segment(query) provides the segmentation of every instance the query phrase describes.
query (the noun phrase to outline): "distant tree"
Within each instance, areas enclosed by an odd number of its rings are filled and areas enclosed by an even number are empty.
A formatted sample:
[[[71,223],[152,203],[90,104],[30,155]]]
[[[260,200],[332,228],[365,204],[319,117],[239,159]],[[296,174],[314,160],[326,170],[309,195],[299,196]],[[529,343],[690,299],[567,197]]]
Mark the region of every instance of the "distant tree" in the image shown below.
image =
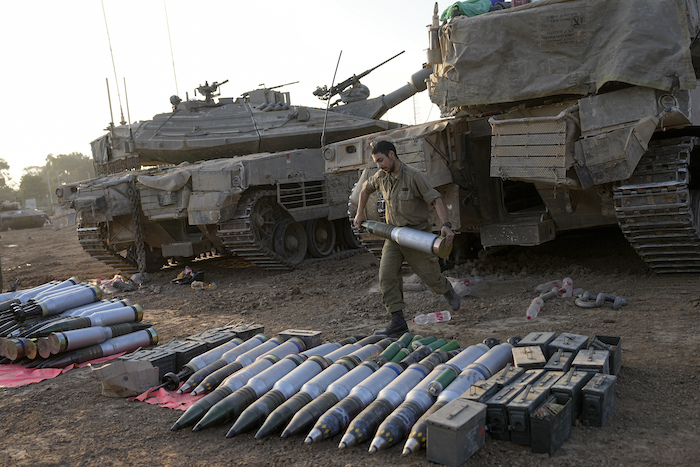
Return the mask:
[[[0,200],[15,200],[16,192],[10,187],[8,183],[11,179],[9,172],[10,167],[5,159],[0,158]]]
[[[31,171],[27,172],[25,168],[25,174],[21,177],[18,193],[19,198],[23,200],[34,198],[37,202],[37,205],[45,205],[47,200],[48,193],[48,186],[45,178],[40,174]]]
[[[80,153],[74,152],[69,154],[62,154],[55,156],[49,154],[46,159],[45,170],[49,175],[49,179],[53,188],[61,184],[70,183],[89,179],[95,177],[94,166],[91,158]]]

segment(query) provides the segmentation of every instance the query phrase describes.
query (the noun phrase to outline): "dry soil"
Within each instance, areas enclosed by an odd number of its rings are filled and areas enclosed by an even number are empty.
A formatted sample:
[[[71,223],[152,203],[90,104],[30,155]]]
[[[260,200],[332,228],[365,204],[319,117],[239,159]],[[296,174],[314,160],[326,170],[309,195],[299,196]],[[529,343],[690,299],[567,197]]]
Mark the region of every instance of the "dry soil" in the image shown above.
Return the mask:
[[[622,366],[617,378],[614,416],[603,429],[575,424],[570,439],[551,457],[508,442],[490,440],[468,461],[468,465],[542,466],[547,465],[695,465],[700,455],[700,400],[698,396],[700,345],[698,330],[700,295],[698,275],[652,275],[615,228],[567,234],[546,245],[532,248],[514,248],[483,252],[478,259],[446,272],[453,277],[483,277],[484,283],[474,288],[450,322],[422,327],[411,325],[412,332],[458,340],[465,347],[491,336],[504,340],[513,335],[523,336],[534,330],[621,337]],[[428,466],[425,452],[402,458],[400,445],[369,456],[366,445],[340,451],[337,446],[340,436],[312,445],[303,444],[302,437],[254,439],[253,432],[226,439],[227,426],[199,432],[169,430],[182,412],[101,395],[101,384],[86,367],[25,387],[0,389],[0,465],[189,465],[215,465]],[[262,323],[268,336],[291,327],[323,331],[324,340],[369,333],[388,322],[378,294],[369,291],[376,284],[378,261],[367,252],[339,261],[330,261],[292,272],[268,272],[237,259],[215,259],[194,264],[217,289],[198,292],[169,282],[181,269],[172,267],[152,275],[151,283],[137,291],[117,294],[145,307],[145,321],[153,323],[162,341],[185,337],[210,327],[237,321]],[[115,272],[82,252],[73,229],[56,232],[48,228],[3,232],[0,247],[5,284],[20,278],[22,288],[76,275],[83,280],[112,277]],[[586,310],[563,298],[548,302],[535,320],[527,321],[524,316],[538,284],[568,276],[574,280],[574,286],[596,293],[605,292],[626,298],[629,304],[616,312],[610,305]],[[444,299],[427,292],[406,293],[410,315],[445,309]]]

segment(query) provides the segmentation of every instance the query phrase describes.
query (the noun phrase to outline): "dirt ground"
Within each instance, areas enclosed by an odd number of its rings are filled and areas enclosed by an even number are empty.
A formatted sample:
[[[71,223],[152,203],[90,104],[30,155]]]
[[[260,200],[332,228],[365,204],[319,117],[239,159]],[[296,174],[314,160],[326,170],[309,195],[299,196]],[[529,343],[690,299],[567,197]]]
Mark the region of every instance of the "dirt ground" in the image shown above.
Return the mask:
[[[544,246],[497,250],[447,272],[452,277],[484,277],[484,283],[474,288],[450,323],[411,327],[412,332],[458,340],[463,347],[493,336],[503,340],[514,335],[523,336],[534,330],[622,337],[622,367],[617,380],[614,416],[604,428],[574,425],[570,439],[551,457],[511,443],[487,439],[486,445],[468,461],[468,465],[540,466],[545,465],[695,465],[700,455],[700,400],[698,396],[700,345],[698,318],[700,311],[699,276],[690,275],[655,276],[648,271],[615,228],[568,234]],[[218,465],[429,466],[424,452],[402,458],[402,444],[369,456],[366,445],[340,451],[337,447],[340,436],[312,445],[303,444],[302,437],[254,439],[254,432],[225,439],[229,426],[195,432],[169,429],[182,412],[101,395],[101,384],[86,367],[25,387],[0,389],[0,465],[189,465]],[[218,259],[195,263],[195,268],[205,271],[205,281],[217,283],[216,290],[200,291],[168,283],[180,270],[174,267],[154,274],[149,285],[134,292],[115,294],[145,307],[144,321],[154,324],[162,342],[191,335],[206,328],[239,321],[263,324],[268,337],[289,328],[321,330],[326,341],[334,341],[349,335],[369,334],[388,322],[378,294],[369,292],[376,282],[378,261],[368,252],[344,260],[326,262],[292,272],[268,272],[236,259]],[[2,232],[0,251],[5,285],[19,277],[24,288],[75,275],[83,280],[112,277],[115,272],[82,252],[73,228],[57,232],[47,228]],[[626,297],[629,304],[616,312],[609,306],[584,310],[565,298],[548,301],[536,320],[528,321],[523,317],[538,284],[568,276],[574,279],[574,287]],[[445,309],[444,299],[427,292],[406,293],[410,315]]]

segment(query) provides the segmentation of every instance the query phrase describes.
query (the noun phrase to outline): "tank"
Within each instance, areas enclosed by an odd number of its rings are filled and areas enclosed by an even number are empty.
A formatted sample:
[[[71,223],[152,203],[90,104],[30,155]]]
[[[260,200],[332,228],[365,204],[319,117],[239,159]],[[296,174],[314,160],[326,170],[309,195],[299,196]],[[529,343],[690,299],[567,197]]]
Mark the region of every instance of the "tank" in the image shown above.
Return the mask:
[[[35,209],[22,209],[20,201],[3,201],[0,205],[0,231],[27,229],[42,227],[48,220],[47,214],[42,211]]]
[[[276,87],[252,90],[235,99],[219,97],[221,82],[206,83],[195,90],[195,99],[171,97],[172,111],[133,124],[109,125],[108,133],[92,142],[92,152],[98,178],[58,187],[54,223],[59,228],[78,223],[78,241],[91,256],[128,274],[160,268],[169,259],[185,261],[201,257],[232,254],[269,270],[290,270],[322,259],[341,258],[357,252],[360,247],[347,220],[347,198],[358,175],[353,173],[326,174],[321,142],[333,142],[402,125],[379,119],[391,108],[426,88],[429,67],[414,73],[409,82],[393,92],[372,99],[360,79],[387,61],[331,87],[319,87],[313,93],[325,102],[323,109],[292,105],[289,94]]]
[[[361,183],[376,170],[371,157],[371,144],[382,139],[394,141],[401,161],[424,171],[444,199],[456,236],[454,250],[446,265],[463,262],[482,249],[503,246],[535,246],[554,240],[561,232],[617,225],[644,262],[656,273],[700,272],[700,239],[698,225],[700,202],[700,93],[696,87],[700,52],[698,42],[698,0],[641,0],[633,2],[609,2],[605,0],[541,1],[472,17],[452,16],[449,8],[441,17],[436,3],[429,29],[428,63],[433,67],[428,87],[431,100],[441,109],[441,121],[380,132],[327,145],[326,173],[362,173],[350,199],[350,212],[354,216]],[[373,197],[368,204],[368,219],[383,220],[382,200]],[[377,238],[362,232],[364,243],[379,255]],[[434,214],[434,231],[439,233],[438,218]]]

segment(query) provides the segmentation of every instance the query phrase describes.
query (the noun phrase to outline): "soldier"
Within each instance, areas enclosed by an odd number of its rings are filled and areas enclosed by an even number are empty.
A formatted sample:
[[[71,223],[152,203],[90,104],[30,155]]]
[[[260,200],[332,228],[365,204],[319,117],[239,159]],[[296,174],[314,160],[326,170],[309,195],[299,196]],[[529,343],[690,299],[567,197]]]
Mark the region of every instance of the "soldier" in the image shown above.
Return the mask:
[[[406,226],[416,229],[430,232],[429,205],[433,206],[442,223],[441,235],[446,238],[447,247],[451,246],[454,236],[440,193],[431,186],[427,178],[422,172],[403,163],[398,158],[394,144],[388,141],[380,141],[372,148],[372,157],[379,170],[364,183],[353,225],[359,228],[366,219],[365,208],[371,193],[378,190],[385,201],[387,222],[394,226]],[[397,337],[409,330],[403,312],[405,305],[403,294],[403,279],[401,275],[401,266],[404,259],[433,293],[444,295],[454,312],[460,309],[460,299],[445,276],[441,274],[438,258],[431,254],[417,251],[401,246],[392,240],[386,238],[382,251],[379,273],[379,284],[383,297],[383,304],[392,317],[392,321],[386,330],[376,332],[391,337]]]

